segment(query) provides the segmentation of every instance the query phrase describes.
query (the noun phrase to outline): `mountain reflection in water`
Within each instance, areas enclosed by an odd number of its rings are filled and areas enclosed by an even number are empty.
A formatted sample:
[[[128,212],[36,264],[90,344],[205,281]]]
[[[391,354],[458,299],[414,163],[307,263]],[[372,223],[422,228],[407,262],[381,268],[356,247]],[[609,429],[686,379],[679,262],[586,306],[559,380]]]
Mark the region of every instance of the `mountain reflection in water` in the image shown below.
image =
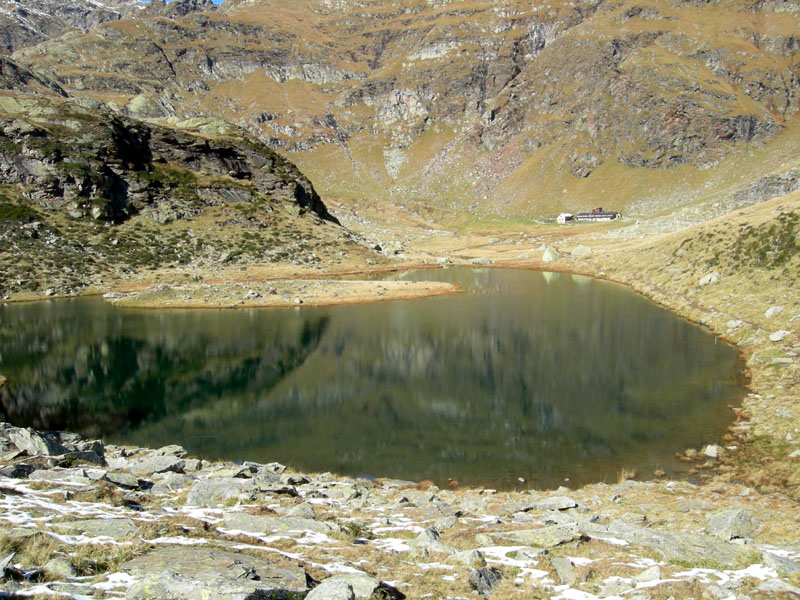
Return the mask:
[[[453,269],[399,273],[393,277],[443,280],[460,284],[466,293],[420,300],[319,308],[218,311],[136,311],[111,308],[99,300],[75,300],[7,306],[0,309],[0,371],[10,379],[2,402],[12,423],[47,429],[71,429],[112,442],[156,446],[179,442],[192,453],[211,458],[283,462],[304,470],[431,480],[444,484],[450,476],[468,484],[512,487],[520,476],[537,487],[613,478],[623,468],[648,472],[680,468],[672,453],[721,436],[731,419],[726,405],[741,400],[741,366],[734,349],[619,286],[575,276],[522,271]]]

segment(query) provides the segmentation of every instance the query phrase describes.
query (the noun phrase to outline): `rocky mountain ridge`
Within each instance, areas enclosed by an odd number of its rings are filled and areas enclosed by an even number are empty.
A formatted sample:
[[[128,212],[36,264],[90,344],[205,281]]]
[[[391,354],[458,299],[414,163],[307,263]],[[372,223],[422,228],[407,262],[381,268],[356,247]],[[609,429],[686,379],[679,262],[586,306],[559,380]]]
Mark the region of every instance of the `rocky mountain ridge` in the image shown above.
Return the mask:
[[[147,3],[136,0],[3,0],[0,3],[0,47],[4,54],[10,54],[21,48],[32,46],[51,38],[57,37],[71,30],[86,32],[102,23],[127,18],[137,18],[145,15],[171,17],[182,16],[195,11],[208,11],[216,9],[216,5],[210,0],[173,0],[169,4],[162,0],[151,0]]]
[[[139,115],[153,120],[211,115],[237,123],[292,156],[327,195],[390,202],[425,201],[450,211],[537,215],[584,203],[600,203],[620,179],[641,181],[639,190],[625,190],[619,206],[646,205],[644,193],[655,197],[646,210],[659,210],[675,201],[668,193],[676,178],[689,176],[705,183],[717,173],[724,179],[730,157],[767,145],[792,122],[798,108],[800,38],[797,6],[786,1],[753,3],[736,0],[707,3],[635,1],[612,3],[595,1],[537,3],[465,1],[422,3],[402,2],[232,2],[216,13],[201,12],[170,20],[151,18],[107,23],[85,34],[71,34],[15,54],[18,61],[53,72],[64,89],[98,98],[130,112],[132,101],[147,108]]]

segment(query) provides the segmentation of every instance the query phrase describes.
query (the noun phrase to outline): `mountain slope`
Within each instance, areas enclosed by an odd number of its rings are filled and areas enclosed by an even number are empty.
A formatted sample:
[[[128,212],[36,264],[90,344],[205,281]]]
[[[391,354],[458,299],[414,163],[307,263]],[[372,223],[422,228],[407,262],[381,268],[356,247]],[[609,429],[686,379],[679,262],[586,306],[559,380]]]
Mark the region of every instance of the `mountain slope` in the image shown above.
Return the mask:
[[[644,207],[645,212],[668,202],[675,179],[698,178],[721,168],[731,156],[768,144],[797,113],[800,78],[799,9],[791,3],[727,0],[711,3],[659,2],[649,0],[525,3],[517,1],[383,2],[254,1],[229,5],[215,13],[195,13],[176,19],[145,18],[104,24],[86,34],[73,33],[14,55],[22,62],[52,71],[66,89],[114,103],[121,111],[153,119],[211,114],[237,123],[290,154],[328,196],[404,202],[423,201],[448,210],[542,216],[562,207],[579,208],[598,203],[623,180],[641,180],[655,201],[649,207],[635,187],[613,201],[618,208]]]

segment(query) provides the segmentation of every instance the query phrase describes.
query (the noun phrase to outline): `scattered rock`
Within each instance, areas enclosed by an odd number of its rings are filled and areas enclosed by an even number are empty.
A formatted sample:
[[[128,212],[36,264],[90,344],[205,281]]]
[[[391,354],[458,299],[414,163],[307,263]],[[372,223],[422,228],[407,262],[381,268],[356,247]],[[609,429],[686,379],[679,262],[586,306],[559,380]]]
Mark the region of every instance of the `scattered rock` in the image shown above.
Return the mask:
[[[247,501],[259,488],[253,480],[237,478],[214,478],[195,482],[192,487],[187,497],[187,505],[196,506],[213,506],[226,503],[231,500]]]
[[[224,524],[227,529],[258,535],[277,532],[300,531],[311,531],[319,533],[331,533],[336,528],[328,523],[297,517],[277,517],[265,515],[253,515],[245,513],[235,513],[224,516]]]
[[[787,336],[792,332],[783,330],[779,330],[769,335],[770,341],[775,342],[780,342]]]
[[[176,456],[168,455],[156,455],[133,463],[128,467],[131,473],[138,476],[149,476],[154,474],[170,472],[182,472],[185,465],[184,461]]]
[[[646,569],[635,576],[633,579],[638,582],[643,583],[654,581],[661,579],[661,572],[659,567],[656,565]]]
[[[557,557],[552,557],[549,561],[555,572],[562,584],[572,586],[584,582],[586,578],[585,574],[581,574],[569,558]]]
[[[706,532],[719,538],[725,541],[739,538],[744,539],[749,539],[754,536],[757,526],[748,512],[742,509],[736,509],[722,512],[711,517],[706,527]]]
[[[43,572],[56,579],[66,579],[78,576],[76,570],[70,562],[63,558],[55,557],[47,561],[42,567]]]
[[[499,582],[502,577],[501,573],[497,569],[485,567],[476,570],[472,570],[469,574],[468,580],[470,587],[484,597],[488,597]]]
[[[48,455],[51,456],[61,455],[67,453],[68,449],[57,441],[54,435],[42,434],[30,428],[25,429],[19,428],[15,428],[7,434],[8,439],[20,450],[26,452],[32,456]]]
[[[560,496],[556,496],[534,503],[532,507],[541,510],[549,510],[562,511],[578,507],[578,503],[569,497]]]
[[[709,445],[704,448],[702,453],[707,457],[716,459],[719,458],[720,451],[718,446],[714,445]]]
[[[138,478],[126,472],[110,472],[106,474],[105,479],[114,484],[124,488],[132,489],[136,489],[140,487],[140,484]]]
[[[721,275],[717,272],[712,272],[707,274],[700,278],[698,284],[702,287],[709,285],[718,283]]]
[[[448,562],[465,565],[473,568],[474,569],[479,569],[487,565],[485,558],[479,550],[466,550],[468,551],[457,552],[448,558]]]
[[[355,600],[356,596],[352,587],[347,581],[327,579],[323,581],[306,596],[306,600]]]
[[[544,252],[542,256],[542,261],[546,263],[550,263],[556,261],[559,257],[559,253],[552,248],[548,247]]]
[[[380,581],[363,573],[346,573],[332,576],[322,582],[333,581],[346,582],[352,588],[355,598],[368,599],[372,596],[375,590],[379,589],[382,585]]]
[[[772,318],[784,310],[784,306],[772,306],[765,311],[765,317],[768,318]]]
[[[258,598],[280,598],[288,600],[299,600],[307,595],[306,575],[303,569],[295,566],[277,566],[270,562],[244,554],[206,547],[165,546],[121,564],[120,570],[141,579],[128,590],[127,600],[160,600],[166,598],[173,600],[242,600]]]
[[[571,256],[574,258],[582,258],[589,255],[593,252],[591,248],[582,244],[577,245],[571,252]]]
[[[771,567],[780,573],[786,576],[793,576],[800,575],[800,564],[792,560],[770,552],[763,552],[763,561],[766,566]]]
[[[119,518],[101,519],[88,519],[56,523],[52,526],[57,530],[69,534],[84,534],[99,537],[106,537],[118,540],[129,538],[138,530],[138,526],[131,519]]]
[[[497,532],[493,533],[494,537],[519,544],[542,548],[551,548],[570,541],[581,539],[582,535],[576,523],[566,525],[557,525],[547,526],[537,529]]]

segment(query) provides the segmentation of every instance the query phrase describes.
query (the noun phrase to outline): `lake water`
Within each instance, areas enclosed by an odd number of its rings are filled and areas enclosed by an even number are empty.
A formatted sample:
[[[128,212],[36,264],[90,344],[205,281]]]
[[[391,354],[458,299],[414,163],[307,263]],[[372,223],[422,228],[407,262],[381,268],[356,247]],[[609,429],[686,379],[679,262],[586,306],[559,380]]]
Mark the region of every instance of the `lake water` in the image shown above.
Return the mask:
[[[733,348],[622,287],[584,277],[552,273],[491,269],[451,269],[400,273],[389,277],[460,283],[465,293],[417,300],[319,308],[148,311],[114,308],[95,298],[0,306],[0,372],[10,379],[2,393],[4,419],[21,426],[72,430],[113,443],[159,446],[178,442],[193,454],[213,459],[278,461],[303,470],[433,481],[444,486],[451,477],[464,484],[503,488],[557,486],[568,479],[570,485],[615,478],[623,467],[647,477],[655,468],[674,473],[682,468],[673,453],[720,437],[733,418],[727,405],[742,400],[742,364]]]

